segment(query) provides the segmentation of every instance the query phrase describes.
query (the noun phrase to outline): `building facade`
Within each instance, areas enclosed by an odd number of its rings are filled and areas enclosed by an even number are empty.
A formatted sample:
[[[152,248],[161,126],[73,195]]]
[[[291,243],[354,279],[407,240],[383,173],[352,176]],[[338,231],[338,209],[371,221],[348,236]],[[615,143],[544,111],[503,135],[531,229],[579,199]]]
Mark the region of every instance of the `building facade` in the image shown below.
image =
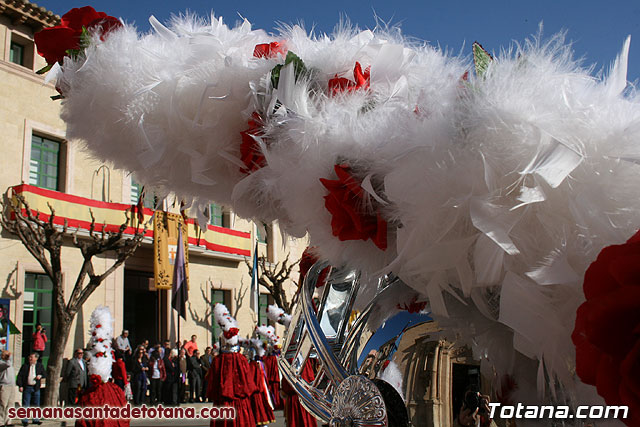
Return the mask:
[[[66,140],[65,123],[59,118],[61,102],[51,100],[57,93],[54,86],[34,72],[47,64],[37,54],[33,41],[34,33],[45,27],[58,24],[60,17],[26,0],[0,0],[0,140],[3,150],[0,172],[0,189],[22,193],[33,208],[48,214],[47,204],[54,206],[58,217],[67,219],[70,225],[86,229],[90,219],[89,209],[95,214],[97,223],[105,222],[116,226],[125,221],[125,211],[138,202],[141,188],[132,175],[92,158],[78,141]],[[109,306],[115,318],[115,330],[129,329],[132,346],[147,338],[152,344],[165,339],[188,339],[195,334],[201,349],[215,341],[219,332],[211,314],[214,302],[223,302],[239,320],[241,335],[250,335],[256,322],[267,323],[265,309],[270,300],[266,294],[260,296],[259,320],[249,306],[250,271],[245,261],[253,256],[254,248],[271,262],[281,262],[288,253],[290,260],[298,260],[307,242],[288,239],[283,242],[276,223],[263,228],[239,217],[225,207],[211,202],[210,226],[198,232],[193,224],[189,224],[189,294],[186,320],[182,320],[178,337],[176,311],[171,308],[171,290],[156,288],[154,278],[153,224],[149,222],[149,230],[142,246],[96,290],[75,318],[65,352],[70,356],[74,348],[84,347],[88,339],[87,331],[90,314],[99,305]],[[37,322],[49,329],[52,319],[51,282],[37,262],[16,237],[3,230],[0,239],[0,274],[4,279],[0,287],[0,305],[20,333],[11,333],[4,346],[14,353],[16,366],[32,349],[31,335]],[[69,239],[62,252],[65,293],[68,298],[82,264],[82,255]],[[177,208],[154,198],[153,190],[147,189],[145,199],[145,222],[154,216],[151,207],[178,213]],[[113,255],[107,254],[94,260],[97,270],[109,268]],[[293,294],[295,285],[292,281],[288,287]],[[45,364],[49,353],[48,348],[45,352]]]

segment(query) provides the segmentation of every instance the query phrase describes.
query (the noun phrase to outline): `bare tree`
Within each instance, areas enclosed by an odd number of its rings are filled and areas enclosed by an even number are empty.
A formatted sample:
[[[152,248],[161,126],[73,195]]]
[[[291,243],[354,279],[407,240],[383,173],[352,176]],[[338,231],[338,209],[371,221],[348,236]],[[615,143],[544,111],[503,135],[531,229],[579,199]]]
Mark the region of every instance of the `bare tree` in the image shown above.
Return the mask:
[[[191,302],[188,302],[188,309],[191,315],[191,317],[197,325],[202,327],[210,331],[212,327],[212,304],[211,299],[207,293],[206,288],[201,286],[200,288],[203,301],[205,302],[205,312],[201,317],[197,311],[192,309]]]
[[[241,278],[241,285],[236,294],[234,298],[234,312],[233,317],[237,319],[238,317],[239,310],[242,304],[242,302],[249,289],[249,285],[245,287],[244,281]]]
[[[129,215],[125,211],[126,219],[116,232],[106,232],[103,224],[101,231],[96,231],[96,222],[92,211],[90,211],[92,219],[87,238],[79,238],[77,229],[73,234],[68,232],[68,225],[66,219],[63,226],[55,225],[55,210],[49,205],[50,215],[47,220],[41,219],[40,212],[33,212],[22,195],[16,193],[13,200],[9,198],[9,188],[3,197],[0,223],[4,230],[17,236],[29,252],[34,256],[53,283],[52,295],[54,303],[52,329],[51,353],[47,369],[47,387],[43,406],[53,406],[57,405],[63,357],[73,320],[82,306],[103,281],[132,255],[141,243],[146,230],[137,229],[133,236],[124,237],[124,232],[129,224]],[[66,301],[63,282],[61,252],[66,237],[71,238],[74,245],[79,248],[83,256],[83,263],[70,296]],[[93,257],[110,251],[115,252],[115,261],[104,273],[96,273],[92,261]]]
[[[285,283],[290,279],[292,270],[299,262],[299,260],[289,264],[289,253],[281,263],[272,263],[268,262],[265,256],[258,257],[258,283],[266,289],[272,297],[275,303],[287,313],[291,313],[292,304],[287,295],[284,288]],[[249,274],[251,274],[252,268],[249,258],[245,258],[245,262],[249,270]]]
[[[201,286],[200,288],[202,299],[205,303],[206,308],[204,314],[200,315],[197,311],[193,309],[190,302],[188,304],[188,309],[192,318],[197,325],[202,327],[211,332],[213,325],[212,311],[213,303],[211,296],[212,292],[208,294],[205,287]],[[243,281],[241,279],[241,285],[237,293],[234,297],[234,308],[233,317],[237,319],[241,302],[248,291],[249,288],[245,286]],[[218,289],[211,282],[210,291]],[[220,283],[220,290],[222,286]],[[215,336],[214,340],[218,338]]]

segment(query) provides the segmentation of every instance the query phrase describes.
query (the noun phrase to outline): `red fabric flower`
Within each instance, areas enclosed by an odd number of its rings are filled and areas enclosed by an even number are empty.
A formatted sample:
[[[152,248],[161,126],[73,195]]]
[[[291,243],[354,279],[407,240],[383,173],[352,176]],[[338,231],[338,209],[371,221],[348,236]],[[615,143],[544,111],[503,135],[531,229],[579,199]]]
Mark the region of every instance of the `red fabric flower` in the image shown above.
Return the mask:
[[[287,53],[287,48],[283,42],[273,42],[269,43],[261,44],[256,45],[254,49],[253,56],[257,58],[274,58],[280,55],[285,56]]]
[[[409,312],[410,313],[419,313],[424,310],[427,304],[427,301],[417,302],[417,296],[414,296],[408,306],[406,303],[401,306],[400,304],[397,304],[397,308],[401,310],[405,310]]]
[[[103,357],[104,355],[104,353],[103,352],[99,352],[94,355],[97,357]]]
[[[101,338],[98,338],[97,340],[98,342],[102,342],[105,340]]]
[[[96,326],[96,330],[98,328],[100,328],[103,326],[101,324],[97,324]]]
[[[387,250],[387,223],[378,212],[370,213],[364,211],[365,203],[365,193],[360,184],[351,174],[350,166],[343,164],[333,166],[338,180],[319,179],[329,192],[325,199],[325,207],[332,215],[331,223],[333,235],[338,237],[341,241],[352,240],[366,240],[371,239],[380,250]]]
[[[91,374],[89,378],[90,383],[90,387],[92,386],[96,387],[100,384],[102,383],[102,379],[100,375],[95,374]]]
[[[354,69],[354,82],[344,77],[338,77],[337,73],[335,77],[329,80],[328,85],[329,92],[331,96],[335,96],[340,93],[345,92],[349,92],[361,89],[369,89],[370,85],[370,67],[367,67],[363,73],[360,63],[356,62]]]
[[[300,274],[299,277],[298,286],[301,286],[308,271],[318,260],[318,257],[313,253],[314,247],[307,247],[303,253],[300,260],[299,265],[299,270]],[[330,268],[328,265],[321,273],[316,283],[316,288],[321,287],[325,284]]]
[[[254,137],[262,135],[263,122],[261,117],[258,113],[254,112],[248,122],[249,128],[241,133],[242,141],[240,148],[241,154],[241,161],[245,164],[245,168],[240,169],[241,172],[248,174],[266,166],[266,160],[261,150],[260,146]]]
[[[227,331],[223,331],[225,332],[223,334],[226,339],[230,339],[235,336],[239,333],[239,329],[237,328],[231,328]]]
[[[587,300],[578,308],[572,339],[576,349],[576,371],[583,382],[596,386],[598,392],[608,405],[629,405],[629,418],[622,420],[629,426],[640,426],[640,232],[637,232],[626,244],[605,247],[586,271],[583,288]]]
[[[60,25],[54,27],[46,28],[34,35],[38,53],[45,58],[48,64],[52,65],[57,62],[62,63],[63,59],[67,54],[67,50],[77,50],[81,48],[81,36],[84,28],[91,31],[99,31],[103,40],[105,35],[114,29],[123,26],[117,18],[109,16],[103,12],[96,12],[91,6],[86,6],[81,8],[74,8],[62,16]]]

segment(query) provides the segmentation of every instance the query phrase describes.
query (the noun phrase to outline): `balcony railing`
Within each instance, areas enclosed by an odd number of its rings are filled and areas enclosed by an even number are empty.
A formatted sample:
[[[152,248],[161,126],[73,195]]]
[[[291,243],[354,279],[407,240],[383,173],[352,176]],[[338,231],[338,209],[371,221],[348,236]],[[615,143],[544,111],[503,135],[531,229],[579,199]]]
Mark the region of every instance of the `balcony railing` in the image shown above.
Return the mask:
[[[125,234],[134,234],[136,230],[135,225],[135,214],[132,214],[132,205],[99,201],[24,184],[12,187],[13,194],[21,194],[29,205],[32,211],[39,211],[43,220],[48,220],[50,215],[49,203],[55,211],[54,223],[63,226],[66,219],[69,228],[88,231],[91,224],[91,210],[95,218],[95,230],[101,232],[104,226],[105,231],[118,231],[121,224],[127,220],[125,212],[129,211],[131,225],[125,229]],[[216,226],[208,225],[206,230],[200,230],[192,219],[188,219],[188,226],[189,231],[188,238],[190,250],[206,255],[225,254],[234,256],[251,256],[251,238],[250,233]],[[145,207],[144,211],[145,221],[150,221],[154,211]],[[153,226],[150,222],[145,237],[153,240]]]

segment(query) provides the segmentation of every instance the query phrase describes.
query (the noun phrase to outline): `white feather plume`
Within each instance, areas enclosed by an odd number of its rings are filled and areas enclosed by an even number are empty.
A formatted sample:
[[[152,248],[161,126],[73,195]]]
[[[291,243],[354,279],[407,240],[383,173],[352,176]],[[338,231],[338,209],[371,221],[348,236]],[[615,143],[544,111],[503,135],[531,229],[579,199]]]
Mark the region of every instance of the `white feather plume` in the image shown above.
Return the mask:
[[[291,320],[291,315],[287,314],[283,309],[274,304],[267,307],[267,317],[271,320],[275,322],[279,323],[285,326],[285,327],[289,327]]]
[[[136,174],[140,180],[186,196],[232,204],[239,216],[279,221],[281,229],[298,238],[308,233],[317,253],[335,265],[348,264],[367,273],[394,271],[407,285],[429,298],[434,317],[475,349],[484,370],[498,377],[513,370],[511,362],[523,354],[539,365],[537,379],[557,378],[561,387],[575,389],[574,350],[570,340],[576,309],[583,299],[580,278],[603,247],[628,240],[640,224],[640,105],[636,91],[625,90],[628,39],[607,80],[597,80],[573,61],[570,49],[559,35],[545,44],[534,38],[494,58],[485,75],[461,79],[469,65],[464,60],[389,33],[343,29],[332,36],[314,38],[296,26],[279,35],[312,72],[296,80],[291,64],[281,70],[282,87],[272,88],[271,71],[283,58],[252,58],[255,45],[272,41],[263,31],[253,31],[247,21],[232,30],[216,19],[206,26],[185,18],[169,28],[155,24],[156,33],[141,36],[129,25],[100,41],[98,37],[76,61],[67,57],[57,74],[58,84],[66,90],[62,108],[69,138],[82,139],[94,154]],[[334,179],[334,164],[347,161],[363,181],[363,210],[375,209],[388,223],[388,249],[383,252],[370,241],[340,240],[334,236],[320,178]],[[264,114],[258,145],[268,164],[248,175],[240,171],[240,135],[255,110]],[[349,78],[356,61],[372,68],[370,89],[330,96],[327,82],[337,74]],[[486,326],[478,336],[469,336],[469,320]],[[230,328],[226,315],[221,318],[223,328]]]
[[[280,337],[276,335],[274,326],[268,325],[270,326],[264,325],[256,327],[256,332],[260,335],[266,338],[272,346],[281,346],[281,341]]]
[[[88,371],[89,375],[99,375],[103,382],[107,382],[111,377],[112,366],[114,359],[111,346],[113,337],[113,319],[109,308],[105,306],[98,306],[91,315],[90,320],[90,338],[89,342],[91,358],[88,364]]]

